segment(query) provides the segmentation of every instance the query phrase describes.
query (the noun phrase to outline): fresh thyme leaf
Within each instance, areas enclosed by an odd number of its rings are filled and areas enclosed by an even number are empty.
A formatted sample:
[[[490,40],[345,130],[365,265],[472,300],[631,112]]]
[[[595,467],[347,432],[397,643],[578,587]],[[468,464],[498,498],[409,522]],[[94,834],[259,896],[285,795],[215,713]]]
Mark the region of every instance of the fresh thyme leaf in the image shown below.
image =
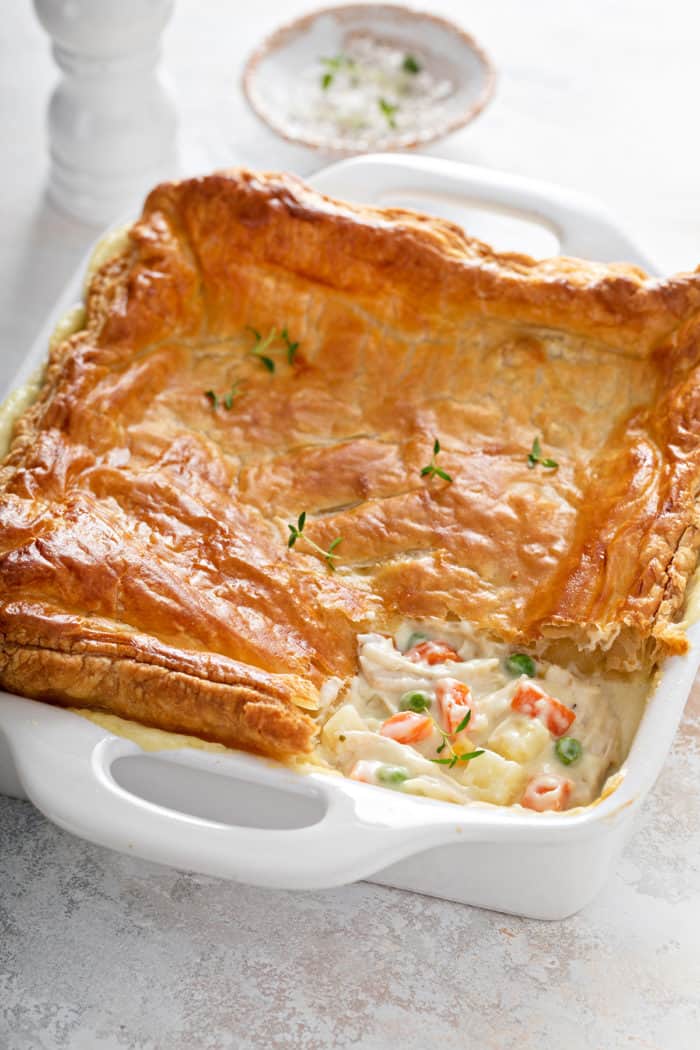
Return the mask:
[[[378,98],[378,104],[379,108],[385,117],[388,123],[391,128],[396,128],[396,122],[395,115],[399,107],[397,104],[392,104],[383,98]]]
[[[452,769],[457,763],[469,761],[485,753],[483,749],[479,749],[471,752],[459,755],[455,753],[449,758],[436,758],[430,759],[434,764],[445,765]]]
[[[281,333],[281,337],[286,344],[288,364],[293,365],[294,361],[299,345],[299,341],[293,342],[290,338],[286,328],[284,328]]]
[[[298,517],[297,526],[288,522],[288,527],[290,531],[290,537],[287,546],[291,549],[302,535],[306,519],[306,512],[304,511]]]
[[[470,721],[471,717],[471,711],[470,709],[453,732],[449,733],[442,729],[440,725],[434,721],[433,723],[435,728],[442,737],[442,743],[436,748],[436,752],[439,756],[448,748],[448,757],[429,759],[434,763],[454,768],[458,762],[468,761],[484,753],[483,749],[478,750],[463,754],[460,754],[455,751],[451,738],[466,728]]]
[[[464,717],[455,730],[455,734],[463,731],[469,723],[471,718],[471,709],[469,709]]]
[[[256,345],[252,348],[252,353],[257,356],[265,368],[271,373],[275,373],[275,363],[270,357],[263,354],[263,351],[267,350],[276,337],[276,330],[273,326],[268,335],[263,338],[259,332],[251,326],[246,326],[254,335],[256,339]]]
[[[543,458],[541,448],[539,437],[535,436],[531,450],[527,457],[527,464],[529,469],[533,469],[538,464],[548,469],[558,469],[558,462],[551,458]]]
[[[273,346],[278,334],[274,326],[264,338],[259,331],[250,326],[245,326],[255,337],[256,343],[251,352],[257,357],[265,368],[271,373],[275,373],[276,369],[275,361],[268,353],[278,353],[281,348]],[[288,363],[292,366],[300,342],[293,342],[289,336],[286,327],[280,333],[279,338],[285,343]]]
[[[430,463],[420,469],[420,477],[438,477],[447,482],[452,483],[453,479],[451,475],[437,465],[435,461],[436,456],[441,453],[441,446],[438,438],[435,437],[433,445],[433,455]]]
[[[205,395],[210,402],[214,410],[217,410],[222,403],[226,410],[232,410],[234,400],[239,392],[239,384],[236,380],[232,385],[228,393],[220,399],[214,390],[206,390]]]
[[[403,60],[402,69],[406,72],[414,75],[419,73],[422,67],[413,54],[406,54]]]
[[[321,80],[321,86],[324,91],[328,89],[331,85],[333,81],[334,77],[333,73],[327,72],[322,75]]]
[[[469,761],[480,756],[485,753],[483,749],[478,749],[468,753],[461,754],[457,756],[457,761],[462,762]]]
[[[333,563],[334,559],[338,556],[329,551],[323,552],[324,556],[331,570],[335,571],[335,566]]]
[[[238,396],[239,391],[238,390],[239,382],[234,382],[230,390],[224,398],[224,407],[228,410],[232,409],[234,400],[236,396]]]
[[[298,539],[303,538],[309,546],[324,558],[332,572],[336,570],[333,561],[338,556],[333,552],[342,541],[342,537],[336,537],[330,544],[326,551],[307,536],[302,536],[306,521],[307,514],[304,510],[299,516],[296,525],[288,522],[288,528],[290,532],[290,536],[288,540],[287,547],[292,549]]]
[[[338,537],[330,543],[327,551],[323,553],[328,565],[332,571],[335,571],[335,567],[333,561],[337,556],[333,552],[338,545],[342,542],[342,537]]]
[[[324,58],[320,58],[321,63],[332,70],[338,70],[345,66],[353,68],[355,65],[355,61],[350,57],[342,53],[336,56]]]

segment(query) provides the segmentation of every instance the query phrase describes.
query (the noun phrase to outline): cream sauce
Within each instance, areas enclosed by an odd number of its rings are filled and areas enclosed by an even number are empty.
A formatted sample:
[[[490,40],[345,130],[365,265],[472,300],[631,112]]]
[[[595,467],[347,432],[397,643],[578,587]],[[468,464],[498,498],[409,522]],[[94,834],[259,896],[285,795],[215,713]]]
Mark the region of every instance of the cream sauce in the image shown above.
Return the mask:
[[[0,405],[0,457],[4,457],[8,452],[11,442],[15,422],[24,411],[33,404],[38,395],[44,370],[43,364],[34,371],[29,379],[24,383],[12,390]]]
[[[84,296],[94,276],[99,269],[108,262],[125,251],[129,244],[129,232],[131,228],[130,223],[109,231],[99,239],[94,248],[86,269],[83,285]]]
[[[134,742],[145,752],[156,752],[189,748],[214,754],[237,754],[236,750],[219,743],[205,740],[187,734],[171,732],[148,726],[101,711],[96,711],[83,708],[68,708],[71,712],[88,720],[115,735]],[[273,766],[280,763],[300,773],[307,774],[320,772],[338,774],[335,770],[327,764],[319,753],[307,755],[291,756],[285,761],[257,756],[260,760],[269,762]]]
[[[184,734],[173,733],[147,726],[104,712],[75,708],[68,709],[116,735],[135,742],[144,752],[152,752],[188,748],[215,753],[229,753],[230,749],[221,744],[204,740]]]
[[[555,776],[569,781],[566,808],[590,804],[600,792],[606,777],[617,767],[626,754],[639,721],[650,683],[644,676],[581,675],[578,671],[537,660],[535,677],[514,676],[505,669],[509,648],[479,636],[466,623],[448,625],[405,623],[393,638],[372,633],[359,637],[359,672],[343,695],[341,704],[322,729],[322,749],[327,760],[347,775],[379,784],[392,775],[384,766],[400,767],[396,785],[404,791],[457,802],[476,800],[506,805],[518,804],[532,778]],[[385,721],[407,707],[403,699],[410,693],[423,693],[428,705],[422,716],[432,718],[434,727],[427,738],[414,743],[400,742],[381,733]],[[546,718],[512,710],[514,698],[530,685],[563,704],[576,716],[564,734],[551,732]],[[469,687],[471,716],[468,726],[455,736],[448,732],[447,745],[439,750],[450,727],[438,695],[452,681]],[[405,652],[414,633],[447,643],[457,652],[457,659],[433,664],[409,659]],[[559,736],[573,737],[582,747],[581,757],[565,765],[556,749]],[[434,760],[483,749],[482,755],[449,766]]]

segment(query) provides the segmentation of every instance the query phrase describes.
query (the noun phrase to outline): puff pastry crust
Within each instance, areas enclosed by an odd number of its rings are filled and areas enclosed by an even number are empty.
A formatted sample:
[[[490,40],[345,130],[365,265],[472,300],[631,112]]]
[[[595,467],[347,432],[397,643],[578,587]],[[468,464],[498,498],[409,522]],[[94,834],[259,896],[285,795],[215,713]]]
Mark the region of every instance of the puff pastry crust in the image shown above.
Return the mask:
[[[156,187],[131,232],[128,248],[101,268],[89,286],[85,328],[52,350],[38,400],[19,420],[0,474],[0,683],[9,690],[61,704],[94,706],[159,727],[279,756],[311,749],[320,687],[327,677],[355,674],[357,632],[392,627],[400,617],[462,619],[502,640],[604,653],[610,667],[634,668],[686,647],[677,620],[700,541],[696,495],[700,478],[700,271],[656,282],[634,267],[496,253],[449,223],[408,212],[357,207],[324,198],[292,176],[234,171]],[[272,373],[254,352],[253,328],[266,334],[274,327],[299,344],[291,364],[279,343]],[[303,540],[287,549],[287,523],[308,512],[305,534],[324,549],[340,535],[336,573]],[[451,484],[420,476],[438,435]],[[535,434],[560,467],[528,469],[527,457]],[[232,408],[214,407],[205,390],[224,395],[236,384]]]

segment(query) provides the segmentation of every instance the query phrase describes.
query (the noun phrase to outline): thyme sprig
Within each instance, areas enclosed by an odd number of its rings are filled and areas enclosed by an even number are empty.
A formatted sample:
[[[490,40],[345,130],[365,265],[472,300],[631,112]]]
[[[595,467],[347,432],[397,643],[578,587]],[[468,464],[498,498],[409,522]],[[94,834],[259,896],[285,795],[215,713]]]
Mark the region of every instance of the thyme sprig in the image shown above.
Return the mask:
[[[332,85],[337,73],[342,69],[354,69],[358,63],[348,55],[336,55],[332,58],[328,59],[321,59],[321,65],[325,65],[325,72],[321,76],[321,87],[325,92]]]
[[[398,104],[393,104],[381,96],[378,100],[378,105],[380,110],[386,119],[390,128],[394,129],[397,127],[396,120],[396,114],[399,108]]]
[[[276,368],[274,360],[263,352],[269,349],[276,338],[277,334],[275,326],[270,331],[264,338],[260,332],[251,326],[246,326],[248,330],[252,332],[256,341],[251,353],[257,357],[269,372],[274,373]]]
[[[356,68],[356,61],[349,56],[340,53],[339,55],[320,59],[321,64],[325,66],[326,70],[321,77],[321,86],[324,91],[330,87],[335,77],[336,73],[340,72],[343,68],[350,70]]]
[[[430,463],[423,467],[420,472],[421,476],[438,477],[450,483],[453,481],[452,476],[438,466],[435,461],[437,456],[440,452],[441,448],[439,440],[435,438],[433,446],[433,455]]]
[[[265,337],[261,332],[251,326],[245,326],[254,336],[256,341],[250,353],[258,358],[266,369],[271,373],[276,373],[276,364],[273,358],[268,355],[286,350],[288,364],[293,365],[299,345],[299,341],[292,341],[285,326],[278,335],[276,327],[272,327]],[[273,345],[279,338],[284,344],[284,348]]]
[[[551,458],[543,457],[540,442],[539,436],[535,436],[531,450],[527,457],[527,464],[529,469],[533,469],[538,463],[545,468],[554,470],[558,468],[558,462]]]
[[[334,561],[339,556],[333,552],[342,541],[342,537],[336,537],[330,544],[327,550],[325,550],[304,534],[307,517],[306,510],[299,515],[296,524],[288,523],[290,534],[287,545],[291,549],[299,539],[303,539],[308,545],[325,559],[331,571],[335,571]]]
[[[478,757],[484,753],[484,749],[478,749],[467,753],[459,754],[455,751],[450,737],[456,735],[464,730],[470,722],[471,716],[471,709],[469,709],[466,714],[452,734],[447,734],[436,722],[435,725],[442,737],[442,742],[437,749],[437,754],[441,754],[447,749],[449,753],[448,757],[434,758],[429,760],[433,763],[446,766],[451,769],[460,762],[467,762]]]
[[[293,342],[290,338],[286,326],[281,333],[281,337],[286,346],[287,352],[287,359],[289,364],[292,365],[294,361],[299,345],[298,341]]]
[[[204,396],[208,399],[214,411],[217,411],[221,403],[228,412],[232,409],[235,398],[239,395],[239,382],[235,381],[228,392],[220,398],[214,390],[210,389],[204,392]]]

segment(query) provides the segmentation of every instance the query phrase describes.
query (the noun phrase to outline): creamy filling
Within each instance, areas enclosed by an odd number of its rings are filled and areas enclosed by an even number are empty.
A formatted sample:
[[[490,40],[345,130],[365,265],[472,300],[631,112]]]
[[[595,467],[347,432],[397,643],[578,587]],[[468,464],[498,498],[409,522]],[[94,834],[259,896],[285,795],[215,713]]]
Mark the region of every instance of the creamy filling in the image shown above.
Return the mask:
[[[591,803],[599,796],[606,777],[617,768],[627,751],[642,712],[650,681],[641,675],[586,675],[513,650],[477,634],[466,624],[439,625],[403,623],[393,637],[374,633],[358,636],[360,671],[341,693],[321,732],[321,752],[329,763],[351,778],[419,795],[462,803],[475,800],[503,805],[521,805],[538,811],[562,810]]]

